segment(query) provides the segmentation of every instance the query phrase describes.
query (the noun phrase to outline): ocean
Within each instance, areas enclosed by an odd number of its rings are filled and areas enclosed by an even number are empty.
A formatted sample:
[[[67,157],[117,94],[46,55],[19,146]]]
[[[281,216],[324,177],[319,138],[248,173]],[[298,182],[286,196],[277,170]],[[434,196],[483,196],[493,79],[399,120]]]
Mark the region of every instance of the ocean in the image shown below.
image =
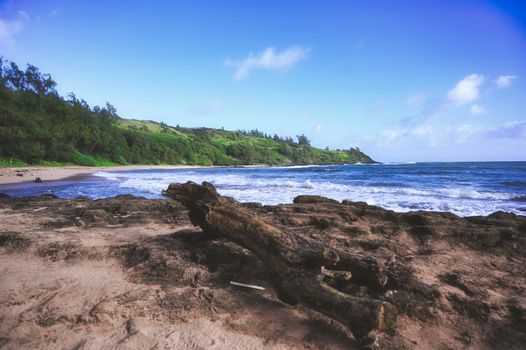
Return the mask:
[[[399,212],[415,210],[449,211],[461,216],[487,215],[498,210],[512,213],[526,215],[526,162],[461,162],[455,163],[401,163],[316,166],[262,167],[198,168],[139,170],[115,172],[109,171],[100,171],[81,180],[45,182],[40,184],[31,184],[4,186],[0,191],[12,196],[31,196],[51,193],[63,198],[73,198],[83,196],[95,199],[125,194],[131,194],[148,198],[162,198],[161,192],[170,182],[205,181],[213,183],[221,194],[233,197],[240,201],[260,202],[266,204],[291,203],[294,197],[301,194],[319,195],[341,200],[363,201]]]

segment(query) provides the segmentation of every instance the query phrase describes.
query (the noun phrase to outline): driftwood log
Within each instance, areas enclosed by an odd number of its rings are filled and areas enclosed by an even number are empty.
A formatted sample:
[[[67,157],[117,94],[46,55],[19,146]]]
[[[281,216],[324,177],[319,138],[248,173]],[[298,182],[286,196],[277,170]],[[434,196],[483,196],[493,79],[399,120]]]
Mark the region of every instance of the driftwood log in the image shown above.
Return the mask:
[[[367,289],[374,291],[380,291],[387,281],[383,263],[372,257],[352,254],[330,247],[310,238],[271,224],[230,198],[219,195],[212,184],[205,182],[201,185],[191,182],[183,184],[171,183],[163,195],[181,202],[189,211],[189,216],[192,223],[199,226],[205,231],[234,242],[256,254],[265,266],[280,300],[293,305],[298,303],[324,314],[340,322],[350,329],[358,341],[366,342],[371,340],[371,331],[384,331],[393,327],[396,319],[396,308],[391,304],[375,298],[346,292],[353,289],[348,286],[355,286],[354,290]]]

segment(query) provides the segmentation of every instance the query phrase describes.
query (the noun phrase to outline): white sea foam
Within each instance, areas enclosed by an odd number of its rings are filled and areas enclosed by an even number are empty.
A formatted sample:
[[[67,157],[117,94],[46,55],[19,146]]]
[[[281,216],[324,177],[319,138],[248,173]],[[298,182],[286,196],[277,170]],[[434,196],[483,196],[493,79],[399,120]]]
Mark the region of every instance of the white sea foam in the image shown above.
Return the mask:
[[[327,167],[324,165],[295,165],[291,166],[281,166],[271,167],[274,169],[305,169],[312,168]]]
[[[302,194],[320,195],[340,200],[364,201],[368,203],[397,211],[424,210],[451,211],[462,216],[488,214],[498,210],[517,211],[506,207],[503,203],[517,195],[512,193],[484,191],[469,187],[448,187],[436,188],[396,187],[361,185],[324,181],[314,178],[303,179],[299,177],[278,175],[282,176],[265,177],[251,173],[239,172],[232,174],[221,172],[175,171],[173,172],[98,172],[94,174],[111,181],[117,181],[119,188],[152,196],[158,196],[172,182],[181,182],[192,181],[198,183],[208,181],[215,185],[221,194],[233,197],[240,201],[253,201],[271,204],[290,203],[295,196]]]

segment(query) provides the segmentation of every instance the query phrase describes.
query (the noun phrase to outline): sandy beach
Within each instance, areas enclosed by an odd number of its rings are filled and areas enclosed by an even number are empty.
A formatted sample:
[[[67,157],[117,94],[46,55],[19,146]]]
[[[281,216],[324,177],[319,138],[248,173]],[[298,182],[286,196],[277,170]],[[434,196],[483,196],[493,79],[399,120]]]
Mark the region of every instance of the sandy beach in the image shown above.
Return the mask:
[[[272,349],[295,350],[307,347],[311,349],[356,349],[354,341],[349,331],[340,326],[334,327],[329,319],[307,309],[285,305],[277,299],[261,265],[254,256],[231,244],[207,239],[200,229],[192,226],[183,207],[172,201],[145,200],[127,197],[97,201],[85,200],[66,200],[34,197],[20,210],[13,207],[26,199],[0,199],[0,217],[3,223],[0,229],[0,341],[1,349]],[[264,292],[229,285],[230,279],[265,286]],[[201,257],[204,253],[209,257],[206,263]]]
[[[191,167],[196,168],[196,167],[201,168],[204,166],[176,165],[132,165],[128,166],[102,167],[73,166],[55,167],[16,167],[0,168],[0,185],[16,184],[26,182],[32,182],[38,177],[43,181],[64,180],[69,178],[73,179],[86,176],[98,171],[119,171],[145,169],[170,169],[187,168]]]

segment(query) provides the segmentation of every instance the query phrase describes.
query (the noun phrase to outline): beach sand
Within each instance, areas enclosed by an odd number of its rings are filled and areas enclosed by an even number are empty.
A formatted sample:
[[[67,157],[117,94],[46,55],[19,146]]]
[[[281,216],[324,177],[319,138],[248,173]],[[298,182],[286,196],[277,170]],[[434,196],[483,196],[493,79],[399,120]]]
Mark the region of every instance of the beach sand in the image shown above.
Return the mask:
[[[53,167],[24,167],[0,168],[0,185],[16,184],[26,182],[32,182],[38,177],[43,181],[63,180],[68,179],[75,180],[91,174],[98,171],[119,171],[145,169],[175,169],[193,167],[202,167],[204,166],[168,165],[133,165],[129,166],[101,167],[75,166]]]
[[[310,349],[356,349],[352,334],[340,326],[332,327],[332,321],[307,309],[283,304],[275,296],[271,284],[264,279],[265,271],[256,258],[231,243],[211,240],[197,228],[192,226],[183,207],[172,201],[156,201],[127,197],[99,200],[64,200],[47,197],[28,199],[0,199],[0,342],[0,349],[277,349],[283,350]],[[229,285],[230,280],[263,285],[264,292]]]
[[[5,349],[295,349],[358,349],[352,333],[343,325],[300,304],[294,306],[281,302],[274,290],[272,276],[255,254],[231,242],[206,233],[190,223],[187,210],[176,201],[143,199],[128,195],[99,200],[77,199],[67,200],[46,195],[32,198],[0,197],[0,348]],[[524,269],[526,246],[526,217],[501,212],[485,217],[461,218],[449,213],[424,212],[396,213],[358,202],[338,202],[304,195],[293,204],[277,206],[259,206],[249,203],[244,206],[268,222],[317,240],[329,246],[384,262],[389,280],[384,289],[350,289],[356,296],[378,298],[394,304],[400,312],[394,331],[376,333],[380,349],[523,349],[526,342],[526,273]],[[231,285],[230,281],[260,286],[266,290],[254,290]]]

